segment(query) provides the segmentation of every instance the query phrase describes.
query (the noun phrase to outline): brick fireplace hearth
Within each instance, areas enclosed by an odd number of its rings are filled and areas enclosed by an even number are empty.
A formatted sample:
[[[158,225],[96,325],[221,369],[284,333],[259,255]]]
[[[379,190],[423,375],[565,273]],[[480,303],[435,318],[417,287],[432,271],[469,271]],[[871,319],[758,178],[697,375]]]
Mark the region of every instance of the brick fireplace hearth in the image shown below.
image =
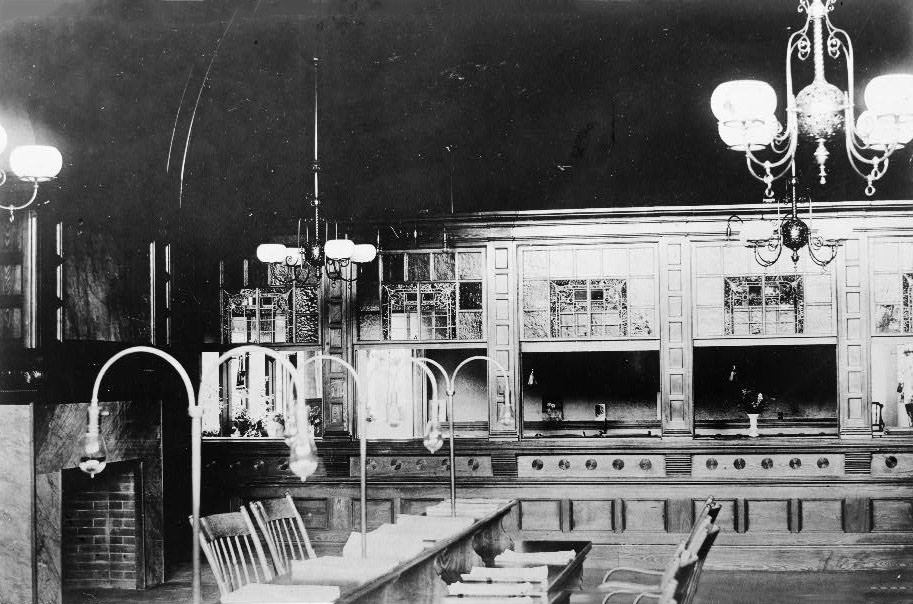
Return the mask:
[[[108,465],[104,472],[93,478],[76,469],[64,470],[62,477],[62,538],[61,542],[62,562],[61,576],[63,589],[83,587],[137,588],[143,584],[138,580],[142,567],[142,517],[139,513],[138,472],[137,464],[133,462],[120,462]]]

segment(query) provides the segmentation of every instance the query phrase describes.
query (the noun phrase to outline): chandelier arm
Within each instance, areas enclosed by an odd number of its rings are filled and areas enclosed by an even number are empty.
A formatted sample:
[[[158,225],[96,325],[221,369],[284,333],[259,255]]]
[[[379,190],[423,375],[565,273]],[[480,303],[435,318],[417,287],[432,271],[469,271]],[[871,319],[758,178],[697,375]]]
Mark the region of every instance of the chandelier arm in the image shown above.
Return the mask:
[[[15,204],[6,205],[0,204],[0,209],[7,210],[11,212],[24,209],[32,204],[37,197],[39,187],[39,183],[37,179],[30,179],[33,185],[32,193],[28,201],[20,204],[19,205]],[[0,183],[0,187],[6,182],[6,175],[4,171]]]
[[[767,161],[762,161],[750,150],[746,150],[746,163],[751,174],[760,181],[767,183],[766,174],[759,174],[755,170],[755,166],[762,168],[767,172],[773,169],[783,168],[774,174],[772,172],[772,179],[776,180],[785,175],[789,168],[789,162],[794,156],[797,140],[796,136],[792,135],[789,147],[780,158],[773,162]]]
[[[836,258],[838,245],[836,244],[828,244],[823,242],[819,236],[813,239],[810,239],[807,245],[810,257],[815,264],[822,267],[826,266]],[[830,256],[826,259],[819,258],[815,252],[816,249],[820,249],[826,247],[830,249]]]
[[[777,250],[776,255],[771,259],[764,257],[759,250],[763,246],[756,244],[752,245],[756,262],[760,265],[765,268],[772,266],[778,261],[782,253],[783,247],[782,243],[778,243],[776,248]]]

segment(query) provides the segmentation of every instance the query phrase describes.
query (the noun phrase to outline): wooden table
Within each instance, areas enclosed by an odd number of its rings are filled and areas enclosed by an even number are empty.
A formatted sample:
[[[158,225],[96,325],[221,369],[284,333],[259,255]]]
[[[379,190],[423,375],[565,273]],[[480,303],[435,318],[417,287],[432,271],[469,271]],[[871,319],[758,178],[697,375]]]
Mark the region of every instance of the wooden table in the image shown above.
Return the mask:
[[[582,589],[582,575],[585,558],[592,548],[591,541],[529,540],[515,544],[514,549],[518,552],[538,552],[574,550],[576,554],[575,558],[565,565],[548,565],[548,581],[547,600],[549,604],[564,604],[568,602],[571,593]]]
[[[335,604],[436,604],[447,594],[446,585],[459,580],[461,573],[467,573],[475,566],[491,566],[496,556],[513,545],[513,540],[502,527],[502,521],[518,503],[512,500],[451,536],[436,542],[411,559],[400,563],[382,575],[357,585],[337,583],[342,594]],[[275,583],[289,583],[289,576],[278,576]]]

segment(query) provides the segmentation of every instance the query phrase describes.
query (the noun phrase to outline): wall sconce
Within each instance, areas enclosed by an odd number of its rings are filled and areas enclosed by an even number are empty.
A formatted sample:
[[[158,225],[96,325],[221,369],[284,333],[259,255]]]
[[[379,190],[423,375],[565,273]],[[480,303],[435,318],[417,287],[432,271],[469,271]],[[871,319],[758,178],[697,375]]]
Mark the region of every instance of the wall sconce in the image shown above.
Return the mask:
[[[78,448],[80,456],[79,468],[92,478],[104,470],[107,464],[108,451],[104,440],[100,433],[99,417],[100,409],[97,404],[89,405],[88,414],[88,424],[87,431],[80,438],[78,442]]]
[[[37,198],[39,183],[54,179],[59,173],[62,168],[62,157],[59,151],[53,146],[41,145],[27,145],[15,147],[10,154],[10,169],[20,180],[32,184],[32,192],[30,198],[22,203],[5,205],[0,203],[0,209],[8,210],[10,223],[14,220],[14,211],[24,209],[30,206]],[[7,147],[7,135],[4,129],[0,125],[0,153]],[[0,187],[7,183],[7,173],[0,168]]]

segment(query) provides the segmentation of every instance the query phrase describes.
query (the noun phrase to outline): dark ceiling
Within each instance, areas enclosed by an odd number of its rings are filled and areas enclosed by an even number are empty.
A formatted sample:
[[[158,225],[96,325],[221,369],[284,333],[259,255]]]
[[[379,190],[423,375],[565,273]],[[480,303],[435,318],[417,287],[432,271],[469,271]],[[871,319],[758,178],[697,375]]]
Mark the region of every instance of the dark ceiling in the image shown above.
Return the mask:
[[[321,57],[320,94],[321,183],[327,210],[340,217],[411,216],[469,211],[752,202],[760,199],[762,187],[747,174],[742,157],[723,148],[708,104],[713,87],[727,79],[756,77],[768,80],[778,91],[782,121],[785,38],[805,21],[794,0],[560,1],[491,0],[334,2],[251,1],[8,1],[0,3],[0,66],[5,78],[0,100],[12,145],[30,137],[60,146],[66,163],[52,197],[57,210],[78,218],[129,217],[129,223],[152,223],[174,214],[202,221],[214,239],[274,227],[307,212],[306,196],[311,188],[313,55]],[[913,69],[913,3],[908,0],[850,0],[838,3],[831,20],[847,29],[856,47],[857,103],[867,80],[881,72]],[[833,143],[828,185],[810,189],[816,199],[830,201],[863,199],[863,181],[850,171],[840,145]],[[913,176],[909,152],[901,152],[879,188],[878,199],[910,199]],[[800,147],[805,183],[815,181],[809,144]],[[843,65],[829,64],[829,80],[844,85]],[[809,76],[804,64],[797,76],[800,88]]]

